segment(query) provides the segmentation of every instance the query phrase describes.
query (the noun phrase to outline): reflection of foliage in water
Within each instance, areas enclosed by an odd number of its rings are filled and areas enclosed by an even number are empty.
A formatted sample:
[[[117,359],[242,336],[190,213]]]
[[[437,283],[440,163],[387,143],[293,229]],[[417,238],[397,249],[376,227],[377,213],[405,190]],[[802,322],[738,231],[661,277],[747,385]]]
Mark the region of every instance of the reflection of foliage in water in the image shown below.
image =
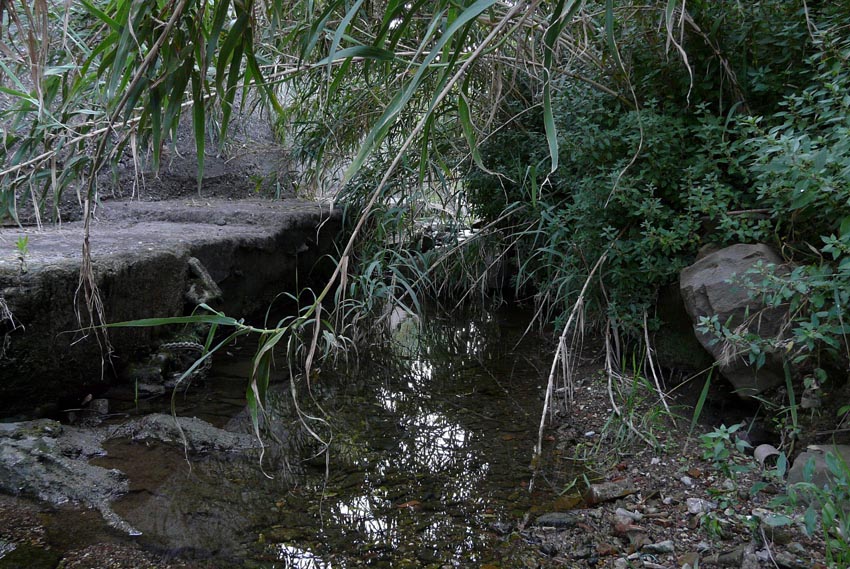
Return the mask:
[[[524,342],[516,352],[512,352],[526,318],[511,319],[509,314],[485,312],[470,319],[426,318],[421,327],[411,320],[402,324],[390,349],[362,356],[357,372],[341,379],[326,371],[312,389],[318,404],[327,412],[334,429],[329,478],[325,481],[323,464],[308,473],[307,486],[325,493],[320,505],[306,497],[296,503],[306,511],[304,539],[314,527],[314,537],[270,546],[295,567],[325,567],[308,556],[302,556],[301,566],[293,560],[291,547],[320,557],[333,566],[351,567],[366,564],[392,567],[480,561],[496,554],[498,539],[488,525],[496,520],[509,520],[528,505],[528,494],[520,488],[530,475],[529,466],[539,405],[538,388],[544,377],[533,365],[543,357],[540,343]]]

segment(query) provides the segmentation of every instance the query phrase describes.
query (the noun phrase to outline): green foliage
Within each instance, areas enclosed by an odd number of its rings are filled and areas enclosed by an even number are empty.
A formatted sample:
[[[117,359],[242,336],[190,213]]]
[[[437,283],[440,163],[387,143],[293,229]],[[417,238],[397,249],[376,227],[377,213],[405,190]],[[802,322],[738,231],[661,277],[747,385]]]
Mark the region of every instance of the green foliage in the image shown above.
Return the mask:
[[[850,21],[848,9],[828,5],[807,11],[801,3],[772,1],[745,5],[734,2],[689,2],[680,44],[689,56],[687,62],[661,57],[670,40],[647,33],[648,14],[617,21],[620,47],[630,77],[615,69],[595,70],[590,81],[563,83],[552,101],[559,134],[560,169],[548,177],[541,116],[535,107],[484,143],[480,153],[485,170],[475,167],[465,179],[473,211],[486,219],[503,219],[518,252],[517,289],[532,286],[557,325],[595,259],[607,254],[605,267],[585,307],[596,318],[615,321],[619,329],[636,334],[642,326],[642,313],[653,305],[658,289],[673,282],[702,246],[773,241],[802,264],[789,274],[766,269],[756,276],[753,293],[773,305],[790,305],[794,317],[793,338],[769,347],[757,337],[735,338],[751,349],[753,363],[763,363],[766,353],[794,350],[795,362],[815,354],[815,368],[826,367],[847,353],[844,330],[847,283],[843,263],[850,244],[843,229],[850,230],[847,182],[850,178],[848,47],[844,30]],[[631,79],[639,111],[597,85],[619,85]],[[540,99],[532,92],[513,96],[513,107],[527,107]],[[571,69],[592,72],[581,61]],[[706,324],[721,331],[723,322]]]
[[[253,46],[254,2],[179,0],[139,2],[129,0],[87,1],[53,5],[45,1],[12,3],[3,4],[14,34],[12,45],[19,48],[17,56],[0,63],[4,77],[0,89],[11,101],[0,110],[0,120],[9,127],[0,133],[4,141],[0,151],[0,183],[4,207],[0,215],[17,219],[17,197],[30,194],[37,216],[48,203],[57,217],[59,200],[64,190],[94,176],[103,164],[120,160],[134,133],[141,134],[142,148],[151,147],[153,166],[158,167],[161,150],[167,138],[176,134],[177,125],[187,101],[186,93],[191,93],[194,138],[198,152],[198,176],[199,186],[203,171],[208,111],[217,100],[222,108],[217,135],[224,136],[240,79],[246,87],[252,80],[264,84]],[[92,190],[87,197],[96,198]]]
[[[740,277],[740,282],[767,307],[784,307],[790,313],[789,334],[776,338],[764,338],[727,329],[722,322],[707,320],[704,329],[736,345],[747,347],[752,362],[762,366],[769,352],[786,353],[790,361],[799,366],[819,385],[826,380],[828,370],[839,370],[850,356],[847,340],[850,294],[850,140],[850,42],[836,28],[826,28],[815,35],[819,51],[809,59],[809,66],[814,72],[813,83],[801,92],[784,97],[772,118],[751,117],[741,122],[743,136],[736,146],[749,166],[750,175],[759,202],[770,211],[780,243],[792,245],[787,250],[798,264],[791,269],[762,264]],[[762,127],[765,122],[772,124],[770,128]]]
[[[745,450],[752,446],[742,438],[735,435],[744,425],[738,424],[728,427],[723,425],[699,437],[703,452],[703,459],[711,460],[715,468],[719,469],[728,478],[734,481],[737,474],[750,471],[750,465],[741,459]]]
[[[28,255],[29,249],[29,236],[19,236],[15,243],[19,258],[24,258]]]
[[[773,500],[772,507],[783,507],[789,511],[804,504],[803,526],[810,536],[820,530],[826,544],[826,555],[830,566],[842,567],[850,565],[850,487],[850,468],[841,457],[832,452],[827,452],[825,459],[828,482],[820,487],[813,482],[815,463],[814,458],[809,459],[803,470],[803,481],[789,486],[786,494]]]
[[[29,253],[29,235],[25,236],[19,236],[15,243],[17,251],[17,257],[20,264],[19,269],[20,273],[24,274],[28,272],[27,265],[27,257]]]

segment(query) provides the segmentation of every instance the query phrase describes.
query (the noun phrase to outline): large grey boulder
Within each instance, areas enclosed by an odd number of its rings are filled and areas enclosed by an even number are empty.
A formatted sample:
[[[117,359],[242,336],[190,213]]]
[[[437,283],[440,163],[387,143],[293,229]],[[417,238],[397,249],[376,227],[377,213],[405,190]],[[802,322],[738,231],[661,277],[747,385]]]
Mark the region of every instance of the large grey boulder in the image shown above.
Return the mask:
[[[784,381],[783,361],[779,353],[768,353],[763,367],[758,369],[749,363],[747,346],[736,346],[724,341],[718,341],[715,336],[701,333],[698,328],[701,317],[717,316],[721,324],[729,323],[730,329],[757,334],[765,338],[781,338],[787,323],[787,311],[776,308],[767,308],[759,301],[750,297],[748,290],[735,282],[736,275],[741,276],[759,263],[781,265],[782,259],[765,244],[752,245],[738,244],[710,253],[682,271],[680,278],[680,290],[685,307],[692,320],[697,337],[702,345],[716,359],[720,371],[734,386],[738,394],[744,397],[756,395]]]
[[[832,446],[809,446],[807,450],[798,455],[788,473],[787,481],[789,485],[804,482],[810,482],[820,489],[832,485],[837,473],[831,472],[826,459],[826,454],[833,454],[837,459],[837,464],[850,464],[850,445],[834,445]],[[805,471],[807,463],[813,460],[813,466],[810,479],[806,480]]]

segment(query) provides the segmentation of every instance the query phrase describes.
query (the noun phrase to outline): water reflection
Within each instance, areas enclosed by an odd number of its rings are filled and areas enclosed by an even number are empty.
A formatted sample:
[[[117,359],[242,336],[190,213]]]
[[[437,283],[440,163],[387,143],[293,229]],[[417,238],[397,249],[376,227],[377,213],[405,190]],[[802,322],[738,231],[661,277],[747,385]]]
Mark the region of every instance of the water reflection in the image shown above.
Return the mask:
[[[384,511],[390,506],[387,500],[374,496],[357,496],[350,500],[338,502],[331,508],[337,522],[359,532],[371,541],[383,541],[391,545],[397,545],[396,525],[393,521],[380,516],[376,512]]]
[[[274,546],[279,560],[284,562],[283,569],[332,569],[332,565],[324,561],[319,557],[308,551],[305,551],[292,546],[281,544]]]
[[[305,500],[305,507],[318,527],[313,534],[316,540],[295,544],[339,568],[370,566],[386,567],[465,566],[486,561],[499,540],[489,528],[491,522],[511,519],[527,498],[521,487],[526,480],[540,404],[538,395],[543,379],[533,362],[542,355],[539,341],[525,345],[520,358],[511,351],[521,335],[524,319],[508,320],[486,313],[468,321],[434,319],[420,329],[412,320],[400,324],[391,353],[377,353],[359,369],[356,377],[339,377],[339,388],[334,388],[332,370],[323,377],[326,399],[318,403],[331,411],[336,436],[331,452],[330,479],[316,478],[305,484],[323,495],[319,505]],[[316,564],[291,567],[327,567]]]

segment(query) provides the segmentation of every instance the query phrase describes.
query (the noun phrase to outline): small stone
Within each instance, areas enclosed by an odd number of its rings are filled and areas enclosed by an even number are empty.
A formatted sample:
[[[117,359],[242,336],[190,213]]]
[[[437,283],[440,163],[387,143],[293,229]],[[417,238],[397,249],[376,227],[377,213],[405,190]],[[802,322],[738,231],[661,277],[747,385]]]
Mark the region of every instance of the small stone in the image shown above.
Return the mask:
[[[539,547],[540,552],[548,556],[553,557],[558,554],[559,550],[554,544],[550,543],[544,543]]]
[[[613,566],[615,569],[627,569],[629,565],[629,563],[627,559],[623,558],[619,558],[615,560],[614,559]]]
[[[741,569],[757,569],[760,567],[760,563],[755,551],[755,546],[751,543],[744,549],[742,557],[741,565]]]
[[[580,511],[575,511],[571,512],[554,512],[541,515],[536,520],[534,525],[538,527],[571,528],[578,524],[582,518]]]
[[[661,463],[661,459],[657,457],[653,457],[650,462],[652,466],[653,465],[658,465]]]
[[[655,554],[662,554],[673,553],[675,549],[674,544],[672,540],[667,540],[661,542],[650,544],[645,545],[642,549],[643,552]]]
[[[686,502],[688,511],[691,515],[699,515],[704,514],[716,508],[717,507],[716,503],[706,500],[698,498],[687,498]]]
[[[693,568],[698,567],[700,555],[696,552],[688,552],[678,557],[677,562],[679,566],[683,568],[687,566],[688,567]]]
[[[745,546],[741,545],[731,550],[718,554],[713,563],[723,566],[740,566],[743,559]]]
[[[630,547],[636,550],[639,550],[646,545],[650,544],[651,540],[646,533],[638,532],[629,532],[628,535],[629,543]]]
[[[506,522],[498,521],[490,524],[490,528],[496,533],[503,536],[509,535],[512,532],[513,528],[512,524]]]
[[[797,558],[786,552],[780,551],[775,553],[774,558],[777,565],[783,569],[809,569],[813,566],[807,564],[802,560]]]
[[[614,544],[610,543],[599,543],[596,547],[596,551],[598,555],[603,556],[611,556],[617,554],[619,550]]]
[[[595,436],[595,431],[591,430],[584,433],[584,436],[589,438]]]
[[[100,398],[91,400],[90,406],[91,410],[97,415],[103,416],[109,414],[109,400],[104,398]]]
[[[618,508],[614,511],[616,516],[625,519],[623,520],[640,521],[644,517],[642,513],[636,512],[631,512],[623,508]]]
[[[689,488],[694,486],[694,482],[692,478],[688,476],[681,476],[680,480],[685,486],[689,487]]]
[[[587,491],[585,498],[589,504],[596,504],[612,500],[636,493],[637,489],[631,481],[627,480],[620,480],[596,484],[592,484]]]
[[[138,393],[146,395],[158,395],[163,394],[167,391],[164,385],[143,383],[138,383],[137,385]]]

